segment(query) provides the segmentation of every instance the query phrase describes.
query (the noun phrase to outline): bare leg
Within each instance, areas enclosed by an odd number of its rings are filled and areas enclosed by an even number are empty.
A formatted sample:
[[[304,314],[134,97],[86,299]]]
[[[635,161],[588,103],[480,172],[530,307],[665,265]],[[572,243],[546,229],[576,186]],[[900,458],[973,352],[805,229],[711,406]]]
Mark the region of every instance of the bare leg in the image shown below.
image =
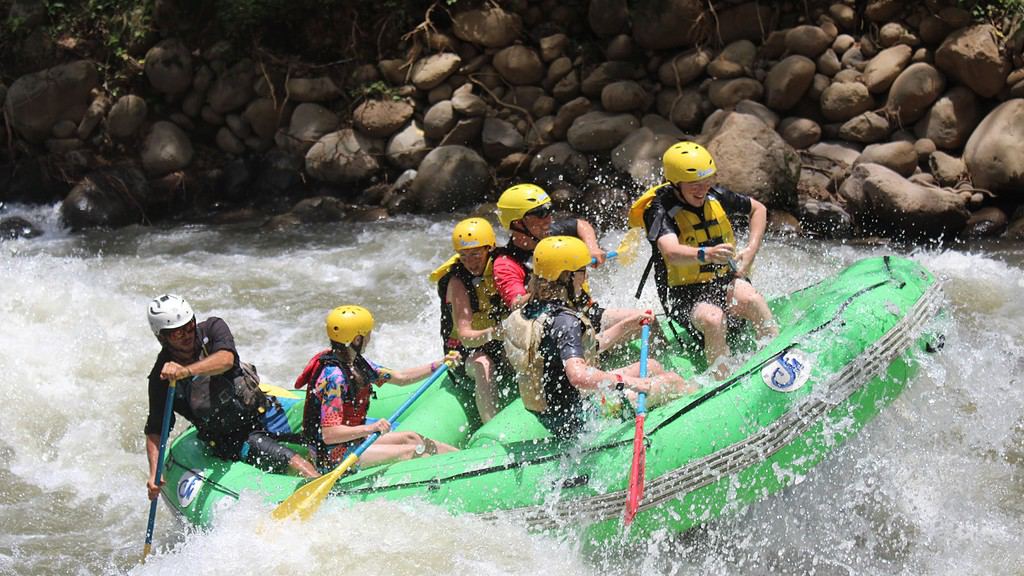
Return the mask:
[[[702,302],[695,305],[691,319],[694,326],[703,333],[706,358],[714,377],[720,380],[725,378],[728,374],[728,369],[722,361],[730,356],[730,352],[726,338],[727,330],[725,313],[722,309],[710,303]]]
[[[497,414],[497,392],[494,377],[494,364],[490,357],[478,350],[470,358],[467,368],[475,382],[475,403],[482,423],[487,423]]]
[[[758,338],[773,337],[778,334],[778,328],[774,322],[771,312],[764,297],[754,289],[750,283],[738,278],[729,288],[727,299],[730,314],[746,319],[752,322]]]
[[[387,433],[382,436],[364,452],[360,460],[365,464],[370,465],[410,459],[414,457],[416,448],[420,444],[428,441],[416,432],[407,432],[397,431]],[[431,441],[436,446],[438,454],[456,451],[458,449],[444,443]]]
[[[289,461],[288,465],[302,476],[308,478],[315,478],[320,476],[320,473],[313,467],[311,463],[301,456],[296,453]]]

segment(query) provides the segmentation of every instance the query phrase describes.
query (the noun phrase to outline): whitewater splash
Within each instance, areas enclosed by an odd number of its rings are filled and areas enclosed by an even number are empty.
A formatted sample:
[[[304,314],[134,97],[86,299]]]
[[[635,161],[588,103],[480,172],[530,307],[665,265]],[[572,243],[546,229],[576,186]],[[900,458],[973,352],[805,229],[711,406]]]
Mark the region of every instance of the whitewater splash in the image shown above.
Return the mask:
[[[268,509],[245,496],[206,533],[187,530],[162,506],[157,519],[156,554],[143,568],[133,564],[141,552],[147,509],[142,427],[146,411],[145,377],[158,349],[144,319],[144,306],[152,296],[169,290],[187,296],[201,317],[220,315],[233,327],[242,358],[254,362],[268,381],[287,384],[321,343],[323,312],[341,303],[361,303],[372,309],[380,325],[369,354],[402,367],[437,355],[437,297],[425,276],[448,255],[448,232],[456,220],[408,217],[381,223],[269,233],[243,228],[130,229],[68,237],[55,226],[39,239],[0,243],[0,441],[0,574],[182,573],[355,572],[486,574],[551,573],[823,573],[910,574],[968,572],[1008,575],[1023,543],[1024,397],[1019,374],[1024,373],[1024,284],[1020,249],[996,245],[980,251],[918,251],[911,255],[942,278],[949,308],[944,353],[923,359],[923,372],[888,409],[797,486],[684,535],[660,534],[645,543],[595,549],[569,535],[528,534],[519,526],[459,518],[416,502],[328,508],[309,525],[265,524]],[[768,296],[780,295],[830,276],[853,261],[892,250],[770,238],[755,265],[755,283]],[[594,274],[595,295],[606,306],[637,306],[632,297],[645,257],[628,267],[608,265]],[[652,285],[638,305],[658,309]],[[604,244],[614,246],[621,234],[611,233]]]

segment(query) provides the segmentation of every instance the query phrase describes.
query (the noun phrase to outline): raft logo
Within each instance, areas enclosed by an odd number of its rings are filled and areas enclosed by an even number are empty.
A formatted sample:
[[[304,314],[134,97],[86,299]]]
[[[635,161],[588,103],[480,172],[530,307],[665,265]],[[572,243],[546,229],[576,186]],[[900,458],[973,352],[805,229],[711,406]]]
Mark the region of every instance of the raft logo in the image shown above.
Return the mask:
[[[203,479],[201,471],[193,469],[185,473],[178,482],[177,489],[177,493],[179,504],[182,508],[187,508],[193,501],[201,489],[203,484]]]
[[[792,392],[802,387],[808,380],[810,376],[810,362],[806,355],[795,349],[791,349],[782,353],[762,369],[761,374],[763,380],[768,387],[781,392]]]

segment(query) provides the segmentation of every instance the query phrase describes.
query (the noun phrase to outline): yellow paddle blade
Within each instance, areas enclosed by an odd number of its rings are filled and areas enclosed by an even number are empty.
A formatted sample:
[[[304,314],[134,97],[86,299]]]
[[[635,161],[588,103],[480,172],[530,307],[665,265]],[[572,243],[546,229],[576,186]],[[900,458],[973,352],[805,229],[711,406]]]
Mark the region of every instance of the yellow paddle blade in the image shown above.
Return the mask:
[[[630,228],[624,236],[617,249],[617,258],[622,265],[629,265],[635,261],[639,245],[644,237],[644,228]]]
[[[272,396],[296,399],[300,397],[296,393],[281,387],[275,385],[264,383],[260,383],[259,388],[265,393]]]
[[[296,514],[304,521],[309,519],[319,508],[337,481],[351,466],[355,464],[359,457],[353,453],[346,457],[344,461],[330,472],[305,484],[275,508],[271,516],[278,521]]]

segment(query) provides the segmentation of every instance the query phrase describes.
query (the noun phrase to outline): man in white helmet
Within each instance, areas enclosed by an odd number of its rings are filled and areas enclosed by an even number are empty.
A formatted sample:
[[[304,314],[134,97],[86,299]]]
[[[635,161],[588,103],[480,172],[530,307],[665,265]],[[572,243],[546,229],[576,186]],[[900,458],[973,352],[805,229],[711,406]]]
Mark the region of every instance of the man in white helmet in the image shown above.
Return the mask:
[[[212,316],[198,323],[190,305],[180,296],[165,294],[154,299],[148,306],[148,323],[162,347],[149,376],[149,413],[145,426],[146,444],[149,467],[148,492],[151,499],[158,497],[160,487],[154,482],[169,381],[177,380],[174,410],[196,426],[199,436],[214,455],[229,461],[241,460],[266,470],[282,470],[290,466],[307,478],[319,475],[310,463],[275,439],[275,434],[288,432],[280,405],[260,391],[255,371],[243,371],[230,329],[222,319]],[[174,427],[174,415],[172,411],[170,427]]]

